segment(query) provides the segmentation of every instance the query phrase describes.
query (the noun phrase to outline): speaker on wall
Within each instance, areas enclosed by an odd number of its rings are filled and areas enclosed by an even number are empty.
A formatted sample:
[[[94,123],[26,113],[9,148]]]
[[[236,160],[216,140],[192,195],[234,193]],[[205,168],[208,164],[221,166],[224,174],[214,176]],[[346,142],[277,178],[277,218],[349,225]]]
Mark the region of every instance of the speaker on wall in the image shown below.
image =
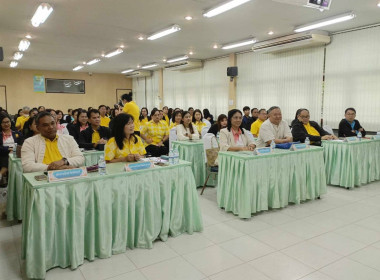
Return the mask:
[[[0,61],[3,61],[3,49],[4,48],[0,47]]]
[[[235,67],[227,67],[227,76],[232,77],[234,77],[238,76],[238,67],[234,66]]]

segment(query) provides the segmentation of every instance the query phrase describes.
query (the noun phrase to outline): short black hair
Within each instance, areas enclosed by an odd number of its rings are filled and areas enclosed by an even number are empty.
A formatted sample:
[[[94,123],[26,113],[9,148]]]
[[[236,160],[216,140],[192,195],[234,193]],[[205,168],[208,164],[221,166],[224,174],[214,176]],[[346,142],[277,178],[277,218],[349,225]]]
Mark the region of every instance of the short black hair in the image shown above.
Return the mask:
[[[355,112],[356,115],[356,110],[354,108],[350,107],[349,109],[348,107],[345,111],[345,115],[347,112],[348,111],[350,110]]]
[[[257,108],[252,108],[251,110],[251,114],[255,109],[258,110],[258,108]]]
[[[270,112],[276,109],[280,109],[281,108],[277,106],[273,106],[269,108],[267,113],[270,114]]]
[[[248,106],[244,106],[243,109],[243,111],[250,110],[250,107]]]
[[[99,114],[100,116],[100,114],[99,110],[95,109],[90,109],[87,113],[88,118],[90,119],[91,118],[91,114],[94,113],[95,114]]]
[[[35,121],[36,125],[39,125],[39,122],[41,118],[48,116],[52,117],[54,119],[50,112],[46,111],[43,111],[39,113],[36,116]]]
[[[98,108],[99,111],[101,109],[99,108],[105,107],[107,110],[106,105],[100,105]]]
[[[131,102],[132,100],[132,92],[128,93],[126,93],[121,96],[121,100],[126,100],[127,102]]]
[[[160,111],[156,108],[153,108],[151,112],[151,116],[150,114],[151,118],[157,111]]]
[[[188,110],[189,112],[192,108],[193,111],[195,109],[193,107],[189,107]]]
[[[267,112],[265,111],[267,110],[263,108],[259,110],[259,114],[260,113],[263,111]]]

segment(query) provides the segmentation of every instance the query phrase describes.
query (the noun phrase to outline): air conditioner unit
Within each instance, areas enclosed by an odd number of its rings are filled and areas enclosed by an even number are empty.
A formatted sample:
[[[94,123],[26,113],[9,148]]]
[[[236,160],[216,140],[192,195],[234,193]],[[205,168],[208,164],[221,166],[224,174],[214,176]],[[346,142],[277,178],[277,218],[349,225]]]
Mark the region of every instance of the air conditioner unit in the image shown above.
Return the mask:
[[[277,38],[265,41],[259,42],[253,45],[252,49],[254,52],[267,53],[279,52],[286,51],[291,49],[311,47],[325,45],[331,43],[331,38],[328,32],[322,31],[309,31],[311,32],[306,32]]]
[[[168,70],[172,70],[176,71],[181,70],[181,71],[186,70],[198,68],[202,68],[203,65],[201,61],[197,60],[187,60],[183,61],[180,61],[166,65],[163,67]]]
[[[139,70],[135,71],[125,74],[126,77],[136,78],[141,77],[150,77],[152,75],[151,71],[143,70]]]

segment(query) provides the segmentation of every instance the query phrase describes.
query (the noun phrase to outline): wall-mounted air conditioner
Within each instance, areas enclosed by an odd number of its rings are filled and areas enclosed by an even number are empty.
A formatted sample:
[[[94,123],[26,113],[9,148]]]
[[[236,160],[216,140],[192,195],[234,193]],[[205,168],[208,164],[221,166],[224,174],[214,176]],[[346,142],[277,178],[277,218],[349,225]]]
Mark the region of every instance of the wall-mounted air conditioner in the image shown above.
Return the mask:
[[[311,32],[306,32],[277,38],[265,41],[259,42],[253,45],[252,49],[254,52],[267,53],[279,52],[286,51],[291,49],[312,47],[316,46],[320,46],[328,44],[331,42],[331,38],[328,32],[322,31],[309,31]]]
[[[197,60],[187,60],[183,61],[180,61],[166,65],[164,67],[165,69],[170,70],[186,70],[198,68],[202,68],[203,65],[201,61]]]
[[[143,70],[139,70],[135,71],[125,74],[126,77],[134,78],[143,77],[150,77],[152,75],[151,71]]]

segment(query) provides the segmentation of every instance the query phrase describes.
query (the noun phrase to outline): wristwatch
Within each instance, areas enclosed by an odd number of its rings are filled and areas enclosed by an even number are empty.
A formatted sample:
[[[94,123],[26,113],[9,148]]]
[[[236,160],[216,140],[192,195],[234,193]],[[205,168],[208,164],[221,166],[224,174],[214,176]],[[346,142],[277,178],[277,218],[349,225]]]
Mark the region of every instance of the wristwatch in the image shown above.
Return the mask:
[[[69,165],[69,163],[67,159],[68,158],[62,158],[63,162],[64,160],[64,165]]]

